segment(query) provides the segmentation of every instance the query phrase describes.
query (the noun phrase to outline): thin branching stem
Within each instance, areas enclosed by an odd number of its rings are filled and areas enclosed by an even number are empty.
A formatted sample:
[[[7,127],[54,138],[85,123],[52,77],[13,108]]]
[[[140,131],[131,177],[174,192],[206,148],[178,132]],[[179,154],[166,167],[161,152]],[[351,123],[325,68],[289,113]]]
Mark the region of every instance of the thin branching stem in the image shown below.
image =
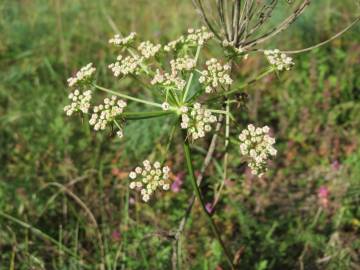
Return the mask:
[[[226,92],[220,93],[207,100],[207,102],[209,102],[217,99],[222,96],[226,96],[228,97],[231,95],[241,91],[242,90],[251,84],[252,84],[266,76],[275,71],[274,68],[270,67],[272,68],[267,69],[263,72],[254,78],[249,80],[250,81],[245,82],[239,86],[232,90]]]
[[[186,138],[186,134],[184,133],[183,132],[184,145],[183,143],[186,161],[189,174],[191,181],[196,197],[199,201],[202,209],[207,218],[210,225],[212,229],[214,234],[218,241],[223,251],[228,262],[232,269],[235,269],[235,265],[234,267],[232,260],[232,257],[230,253],[227,249],[225,245],[225,244],[221,238],[221,235],[218,228],[217,227],[211,216],[208,212],[206,208],[205,203],[203,199],[198,185],[197,184],[193,166],[192,161],[191,152],[189,142]]]
[[[153,102],[144,100],[139,98],[137,98],[124,94],[114,91],[110,89],[105,88],[95,84],[94,87],[100,90],[108,93],[111,94],[121,97],[125,99],[134,101],[140,103],[156,107],[162,108],[162,105],[158,103]]]
[[[300,53],[307,52],[320,47],[327,44],[328,43],[344,34],[346,32],[350,29],[357,23],[360,21],[360,16],[359,16],[349,25],[339,32],[328,39],[315,45],[311,46],[307,48],[296,50],[286,51],[282,51],[283,53],[290,54],[296,54]]]

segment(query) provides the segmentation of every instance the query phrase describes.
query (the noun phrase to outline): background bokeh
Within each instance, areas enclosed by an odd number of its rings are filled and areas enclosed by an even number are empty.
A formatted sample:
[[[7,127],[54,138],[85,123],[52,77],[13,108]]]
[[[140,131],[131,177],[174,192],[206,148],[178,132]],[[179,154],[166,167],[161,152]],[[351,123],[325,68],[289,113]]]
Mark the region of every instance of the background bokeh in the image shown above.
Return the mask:
[[[189,0],[1,0],[0,5],[0,269],[98,269],[101,255],[97,232],[88,210],[97,222],[103,241],[107,269],[171,269],[174,241],[170,236],[177,228],[187,206],[191,191],[190,182],[186,179],[181,144],[175,145],[169,158],[182,185],[178,191],[163,194],[150,204],[143,204],[127,187],[127,173],[140,161],[155,151],[164,152],[163,138],[168,132],[168,123],[158,120],[133,121],[126,126],[124,141],[105,133],[99,134],[92,133],[80,118],[67,118],[62,111],[67,99],[66,79],[81,66],[92,62],[98,67],[97,79],[102,85],[135,94],[141,92],[141,86],[131,79],[117,84],[106,67],[115,57],[107,42],[117,28],[123,33],[135,31],[145,39],[162,42],[174,39],[190,27],[200,26],[201,22]],[[249,96],[246,108],[237,115],[241,126],[249,122],[271,126],[277,139],[278,155],[266,177],[262,179],[253,178],[239,161],[238,149],[232,149],[230,161],[231,173],[222,198],[213,216],[221,228],[228,247],[239,256],[241,269],[360,269],[360,215],[359,211],[360,189],[360,28],[358,24],[340,38],[319,49],[294,56],[296,67],[279,78],[271,75],[245,90]],[[267,48],[292,49],[303,48],[328,38],[351,22],[360,13],[354,1],[315,0],[302,17],[285,32],[267,44]],[[180,241],[180,269],[226,269],[226,262],[197,204]],[[201,189],[210,203],[213,199],[213,191],[220,181],[218,165],[211,164]],[[236,69],[240,80],[259,72],[264,60],[260,57],[252,57]],[[196,163],[201,166],[206,140],[197,148]],[[274,13],[274,21],[285,16],[286,7]]]

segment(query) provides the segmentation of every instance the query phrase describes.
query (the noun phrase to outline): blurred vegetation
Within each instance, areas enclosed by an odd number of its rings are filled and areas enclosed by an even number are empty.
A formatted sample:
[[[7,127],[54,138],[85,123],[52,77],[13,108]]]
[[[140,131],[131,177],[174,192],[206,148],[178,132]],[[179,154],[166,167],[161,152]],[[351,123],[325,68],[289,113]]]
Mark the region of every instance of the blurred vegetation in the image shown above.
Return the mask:
[[[171,269],[173,240],[168,235],[175,231],[186,209],[192,188],[186,179],[179,193],[168,193],[149,205],[141,203],[127,188],[127,172],[140,160],[155,151],[164,151],[160,140],[167,131],[168,124],[158,120],[147,120],[131,123],[127,126],[125,139],[121,141],[105,133],[95,134],[82,124],[82,119],[66,119],[63,113],[67,95],[66,79],[78,68],[91,61],[98,67],[98,81],[110,88],[115,87],[138,93],[142,87],[129,80],[119,85],[110,76],[106,67],[114,57],[106,42],[117,26],[124,33],[135,31],[145,38],[165,42],[175,38],[188,28],[202,25],[189,0],[138,0],[134,1],[96,0],[1,0],[0,8],[0,269],[97,269],[103,256],[108,269]],[[360,269],[360,207],[360,101],[360,29],[358,25],[349,32],[325,47],[295,57],[296,68],[280,78],[269,77],[245,90],[250,97],[245,110],[237,116],[241,125],[251,122],[273,126],[278,142],[279,155],[265,179],[252,178],[239,161],[237,148],[231,151],[231,176],[214,216],[222,230],[230,249],[238,253],[241,269]],[[268,46],[286,50],[305,47],[326,39],[350,22],[359,13],[353,1],[317,0],[293,26]],[[182,269],[227,269],[219,247],[208,228],[197,204],[180,243]],[[209,169],[202,187],[208,201],[212,200],[214,188],[219,184],[218,169],[215,163]],[[262,58],[250,58],[247,62],[239,64],[237,72],[244,79],[260,69]],[[174,153],[172,161],[177,173],[184,172],[182,150],[179,146]],[[319,188],[326,188],[329,194],[326,204],[319,196]],[[198,148],[197,161],[200,166],[203,156]],[[102,234],[103,244],[98,239],[98,232]],[[280,10],[274,18],[284,16]]]

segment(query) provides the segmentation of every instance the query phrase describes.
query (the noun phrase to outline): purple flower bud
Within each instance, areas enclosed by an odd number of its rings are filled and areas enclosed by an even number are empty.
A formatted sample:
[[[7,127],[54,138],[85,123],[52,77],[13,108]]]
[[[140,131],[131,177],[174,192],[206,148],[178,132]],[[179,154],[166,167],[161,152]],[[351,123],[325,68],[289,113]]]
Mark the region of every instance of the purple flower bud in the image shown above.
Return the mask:
[[[213,210],[212,203],[206,203],[205,207],[206,207],[207,212],[211,214]]]

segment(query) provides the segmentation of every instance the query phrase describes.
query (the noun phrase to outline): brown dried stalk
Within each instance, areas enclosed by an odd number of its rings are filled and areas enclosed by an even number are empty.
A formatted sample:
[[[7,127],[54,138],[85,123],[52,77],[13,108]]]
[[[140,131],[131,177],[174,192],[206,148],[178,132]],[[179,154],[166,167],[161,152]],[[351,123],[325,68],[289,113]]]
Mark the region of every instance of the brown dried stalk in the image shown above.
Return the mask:
[[[192,0],[199,14],[200,14],[208,28],[213,32],[217,39],[221,42],[227,41],[231,45],[236,48],[244,50],[257,50],[256,47],[274,37],[286,29],[299,18],[310,4],[312,0],[302,0],[291,13],[289,16],[269,31],[263,33],[266,26],[266,22],[270,19],[273,12],[278,5],[279,1],[275,0],[268,1],[262,0],[216,0],[216,5],[211,5],[212,0]],[[336,38],[348,30],[360,19],[359,15],[356,20],[343,31],[341,31],[326,41],[305,49],[296,51],[291,51],[291,53],[298,53],[311,50],[321,46]],[[218,13],[219,22],[209,20],[211,13]],[[221,25],[216,28],[215,25]],[[207,1],[207,5],[203,4]]]

